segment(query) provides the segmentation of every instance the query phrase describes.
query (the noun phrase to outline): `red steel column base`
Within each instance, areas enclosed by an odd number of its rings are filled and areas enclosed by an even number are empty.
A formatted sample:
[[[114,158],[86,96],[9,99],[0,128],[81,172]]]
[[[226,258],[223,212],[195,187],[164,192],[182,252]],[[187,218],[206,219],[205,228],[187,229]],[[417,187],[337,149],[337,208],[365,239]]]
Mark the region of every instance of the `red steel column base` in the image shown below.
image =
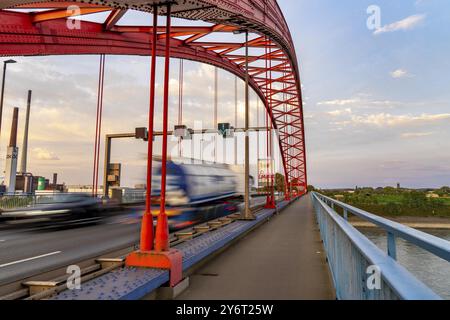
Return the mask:
[[[276,205],[275,201],[273,197],[270,197],[270,199],[268,199],[266,205],[265,204],[265,209],[276,209]]]
[[[181,252],[172,248],[171,250],[163,252],[159,252],[153,251],[145,252],[137,251],[132,253],[127,256],[126,261],[126,266],[132,267],[152,268],[170,270],[170,287],[174,287],[182,281],[182,260],[183,256]]]

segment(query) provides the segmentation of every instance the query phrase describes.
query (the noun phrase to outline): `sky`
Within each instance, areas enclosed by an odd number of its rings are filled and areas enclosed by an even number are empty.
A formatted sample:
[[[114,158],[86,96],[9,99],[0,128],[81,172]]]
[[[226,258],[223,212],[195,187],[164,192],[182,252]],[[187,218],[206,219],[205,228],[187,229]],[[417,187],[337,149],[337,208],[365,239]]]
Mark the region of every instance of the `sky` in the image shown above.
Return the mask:
[[[298,57],[303,87],[309,183],[323,188],[397,185],[412,187],[439,187],[450,183],[450,8],[448,0],[370,0],[279,0],[280,5],[290,26]],[[53,172],[59,172],[60,181],[70,185],[91,183],[99,57],[95,56],[17,57],[19,63],[8,67],[2,135],[0,143],[0,157],[4,160],[11,122],[12,106],[20,107],[19,140],[21,146],[27,89],[33,90],[29,148],[29,172],[50,177]],[[135,127],[146,126],[148,103],[149,57],[107,56],[106,67],[103,134],[132,132]],[[203,129],[212,127],[214,67],[185,61],[184,116],[186,125],[193,127],[196,121],[203,121]],[[132,140],[114,142],[111,161],[123,163],[123,185],[133,186],[145,181],[145,143]],[[234,76],[225,71],[219,70],[219,122],[234,122]],[[170,128],[176,123],[178,104],[178,60],[173,59],[171,73]],[[161,59],[158,68],[156,129],[161,129]],[[126,15],[119,24],[148,24],[148,17],[140,12]],[[239,81],[239,126],[243,126],[243,83]],[[252,125],[257,125],[257,97],[251,93]],[[371,20],[374,6],[380,10],[379,25],[367,25]],[[256,154],[256,138],[252,137],[252,155]],[[259,125],[264,121],[260,111]],[[154,149],[161,149],[158,141]],[[227,146],[230,154],[233,146]]]

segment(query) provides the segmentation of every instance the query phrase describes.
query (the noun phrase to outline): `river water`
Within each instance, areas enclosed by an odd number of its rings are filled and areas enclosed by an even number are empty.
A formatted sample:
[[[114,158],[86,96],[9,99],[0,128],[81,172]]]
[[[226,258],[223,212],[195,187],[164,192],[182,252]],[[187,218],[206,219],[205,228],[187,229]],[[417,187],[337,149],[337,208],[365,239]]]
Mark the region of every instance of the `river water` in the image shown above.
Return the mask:
[[[399,263],[407,269],[418,279],[424,283],[444,299],[450,300],[450,263],[402,239],[397,239],[397,254]],[[360,231],[364,234],[381,249],[386,252],[387,244],[387,240],[386,233],[374,228],[361,228]],[[450,241],[450,230],[426,230],[425,232]]]

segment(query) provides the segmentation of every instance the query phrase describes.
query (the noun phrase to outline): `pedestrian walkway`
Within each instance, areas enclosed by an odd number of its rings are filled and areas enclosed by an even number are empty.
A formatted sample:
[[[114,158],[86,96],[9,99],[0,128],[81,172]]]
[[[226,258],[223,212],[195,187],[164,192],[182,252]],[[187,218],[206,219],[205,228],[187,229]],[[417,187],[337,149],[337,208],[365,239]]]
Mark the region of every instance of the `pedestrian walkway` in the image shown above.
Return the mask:
[[[190,287],[177,299],[192,300],[204,299],[213,300],[296,300],[335,299],[334,289],[320,238],[319,230],[315,220],[311,201],[309,196],[305,196],[283,211],[280,215],[273,217],[271,221],[252,232],[221,254],[196,271],[190,278]]]

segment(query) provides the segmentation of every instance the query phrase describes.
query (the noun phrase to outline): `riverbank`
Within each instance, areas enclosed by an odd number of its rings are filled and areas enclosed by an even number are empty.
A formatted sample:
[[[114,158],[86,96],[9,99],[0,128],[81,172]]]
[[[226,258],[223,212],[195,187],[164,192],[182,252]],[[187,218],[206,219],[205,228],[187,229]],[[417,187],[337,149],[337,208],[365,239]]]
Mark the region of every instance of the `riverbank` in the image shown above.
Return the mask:
[[[425,229],[446,230],[450,230],[450,218],[428,217],[392,217],[386,216],[385,218],[405,225],[412,228],[419,229]],[[348,220],[354,227],[369,228],[375,228],[376,225],[366,221],[360,219],[356,217],[352,217]]]

